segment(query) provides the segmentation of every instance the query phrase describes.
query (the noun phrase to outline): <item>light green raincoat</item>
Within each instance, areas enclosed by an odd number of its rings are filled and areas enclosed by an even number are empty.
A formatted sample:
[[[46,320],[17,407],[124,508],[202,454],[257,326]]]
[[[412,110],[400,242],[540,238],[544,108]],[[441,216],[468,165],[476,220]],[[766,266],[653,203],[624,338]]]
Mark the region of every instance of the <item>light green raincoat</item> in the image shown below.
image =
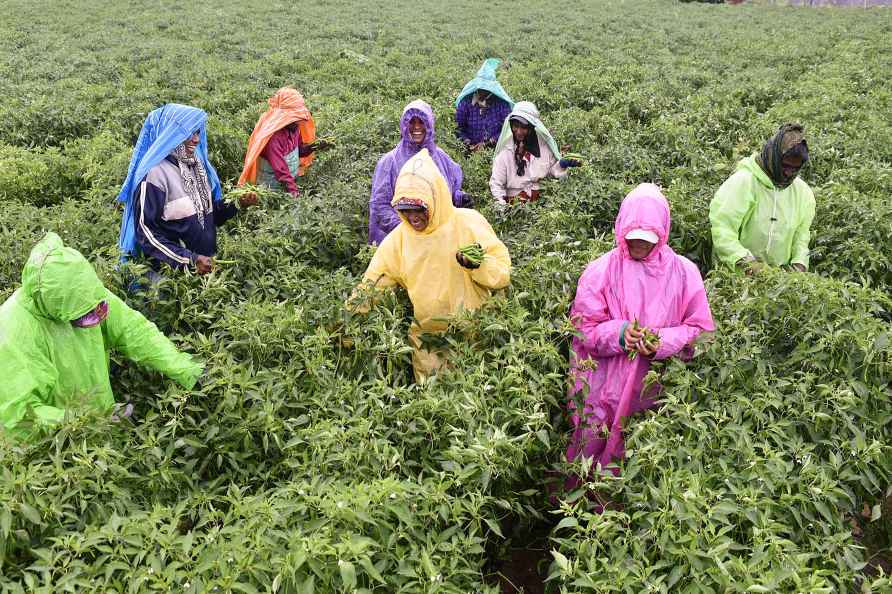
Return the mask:
[[[813,193],[808,184],[798,177],[785,189],[777,188],[752,155],[740,161],[734,174],[723,183],[716,193],[710,205],[709,215],[712,231],[714,260],[733,268],[740,259],[751,256],[769,265],[779,266],[797,263],[808,268],[810,229],[815,213],[815,201]]]
[[[188,389],[194,385],[203,367],[189,355],[180,352],[153,324],[104,287],[90,264],[78,251],[64,246],[58,235],[49,232],[33,249],[22,272],[22,285],[0,308],[0,426],[16,438],[29,436],[28,425],[51,426],[63,420],[66,409],[85,405],[105,409],[113,407],[114,399],[109,378],[109,350],[114,349],[130,359],[167,375]],[[104,299],[108,304],[108,317],[99,325],[88,328],[74,327],[71,322],[92,310]]]

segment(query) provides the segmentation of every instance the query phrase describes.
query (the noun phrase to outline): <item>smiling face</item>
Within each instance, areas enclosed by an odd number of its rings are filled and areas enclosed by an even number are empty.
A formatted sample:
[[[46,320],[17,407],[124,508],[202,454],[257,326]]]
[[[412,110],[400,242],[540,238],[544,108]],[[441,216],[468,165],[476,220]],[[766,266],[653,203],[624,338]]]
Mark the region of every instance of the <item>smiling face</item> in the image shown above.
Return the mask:
[[[510,123],[514,141],[517,145],[523,144],[527,137],[529,133],[529,127],[517,121],[513,120]]]
[[[183,143],[185,150],[186,154],[190,157],[194,156],[196,148],[200,141],[200,136],[198,131],[196,131]]]
[[[410,119],[408,128],[410,139],[414,144],[422,144],[425,139],[427,130],[424,122],[420,117],[415,116]]]
[[[408,210],[403,210],[402,213],[411,227],[417,232],[423,232],[427,227],[429,223],[429,216],[427,211],[423,209],[410,209]]]
[[[627,239],[626,241],[630,256],[633,260],[644,260],[650,253],[655,246],[656,245],[645,240],[639,239]]]

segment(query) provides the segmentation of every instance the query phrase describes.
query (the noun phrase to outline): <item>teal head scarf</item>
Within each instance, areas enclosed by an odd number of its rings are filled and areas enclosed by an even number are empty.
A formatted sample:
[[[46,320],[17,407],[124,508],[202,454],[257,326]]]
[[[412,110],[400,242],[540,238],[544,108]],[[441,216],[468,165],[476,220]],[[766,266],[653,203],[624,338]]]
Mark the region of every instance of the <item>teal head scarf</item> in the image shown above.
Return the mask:
[[[494,58],[487,58],[478,71],[476,77],[467,83],[464,87],[456,100],[455,104],[456,108],[464,98],[479,90],[484,90],[489,92],[505,101],[513,108],[514,102],[496,79],[496,70],[501,62],[501,60]]]

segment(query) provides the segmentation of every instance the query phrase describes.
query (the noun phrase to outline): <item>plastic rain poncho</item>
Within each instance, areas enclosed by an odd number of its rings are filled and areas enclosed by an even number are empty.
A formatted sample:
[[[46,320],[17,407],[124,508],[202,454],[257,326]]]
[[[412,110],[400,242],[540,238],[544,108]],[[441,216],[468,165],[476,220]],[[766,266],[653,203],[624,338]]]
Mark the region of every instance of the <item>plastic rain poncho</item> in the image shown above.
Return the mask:
[[[713,259],[732,269],[740,259],[751,256],[771,266],[798,264],[809,267],[810,228],[815,215],[816,204],[812,190],[799,176],[785,188],[778,188],[752,155],[738,162],[737,171],[722,184],[711,202],[709,212],[713,243]]]
[[[51,426],[63,420],[66,409],[82,406],[109,409],[115,404],[109,378],[109,350],[114,349],[135,362],[156,370],[175,380],[187,389],[193,387],[203,367],[190,356],[180,352],[155,326],[104,287],[90,264],[77,250],[65,247],[57,234],[49,233],[33,248],[22,274],[22,286],[0,306],[0,412],[0,425],[14,436],[20,438],[29,436],[28,425]],[[96,327],[76,328],[70,323],[94,308],[103,300],[108,303],[108,317]]]
[[[414,100],[406,106],[400,120],[401,141],[398,145],[379,159],[373,176],[369,210],[369,243],[380,244],[387,235],[399,224],[401,219],[391,204],[394,193],[396,179],[405,163],[422,149],[426,149],[447,183],[453,204],[458,207],[472,206],[462,189],[463,175],[462,168],[435,144],[435,118],[431,106],[422,100]],[[426,128],[426,137],[420,146],[412,142],[409,133],[409,123],[413,117],[418,117],[423,121]]]
[[[590,264],[580,278],[570,317],[582,336],[574,338],[571,359],[571,401],[569,405],[574,431],[566,457],[571,461],[582,455],[601,463],[603,467],[624,457],[624,445],[621,422],[624,417],[652,406],[654,394],[642,395],[642,381],[650,366],[650,360],[642,355],[630,361],[620,341],[625,324],[638,320],[640,325],[651,329],[660,336],[660,344],[654,358],[659,360],[678,355],[691,356],[693,340],[703,332],[714,331],[714,325],[700,272],[692,262],[674,252],[667,244],[670,227],[669,205],[657,186],[642,183],[623,200],[615,225],[616,247]],[[641,228],[658,234],[659,241],[647,257],[639,261],[631,258],[624,238],[629,231]],[[583,415],[577,411],[574,400],[584,401]],[[605,426],[609,431],[609,438],[603,435]],[[597,367],[591,370],[591,359]]]
[[[364,275],[364,280],[347,306],[359,312],[368,310],[368,300],[359,301],[360,294],[370,287],[380,289],[399,285],[405,288],[413,305],[415,320],[410,331],[410,341],[414,347],[413,362],[416,380],[422,382],[445,363],[439,354],[422,349],[420,334],[442,332],[448,327],[448,318],[462,310],[475,310],[496,290],[509,285],[511,265],[508,251],[483,215],[472,209],[456,208],[453,204],[449,187],[425,148],[404,164],[397,181],[393,201],[394,206],[401,198],[414,198],[422,201],[428,209],[429,223],[424,232],[417,232],[404,219],[384,240],[377,249]],[[478,242],[487,254],[480,268],[472,270],[460,266],[456,260],[456,253],[461,247]]]

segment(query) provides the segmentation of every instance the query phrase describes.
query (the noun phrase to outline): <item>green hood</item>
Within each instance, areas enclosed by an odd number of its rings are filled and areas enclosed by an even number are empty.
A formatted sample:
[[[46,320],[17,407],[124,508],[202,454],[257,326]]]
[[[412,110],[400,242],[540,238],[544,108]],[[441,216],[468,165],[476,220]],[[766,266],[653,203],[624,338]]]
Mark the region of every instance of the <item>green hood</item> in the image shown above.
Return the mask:
[[[737,170],[743,170],[751,172],[756,179],[765,187],[771,189],[775,188],[773,181],[757,162],[757,154],[754,154],[739,161],[737,165]]]
[[[93,268],[80,252],[72,248],[65,247],[61,239],[57,234],[49,232],[32,250],[22,273],[22,292],[24,299],[24,306],[35,315],[57,321],[69,321],[77,319],[87,313],[106,298],[107,291],[97,276]]]

